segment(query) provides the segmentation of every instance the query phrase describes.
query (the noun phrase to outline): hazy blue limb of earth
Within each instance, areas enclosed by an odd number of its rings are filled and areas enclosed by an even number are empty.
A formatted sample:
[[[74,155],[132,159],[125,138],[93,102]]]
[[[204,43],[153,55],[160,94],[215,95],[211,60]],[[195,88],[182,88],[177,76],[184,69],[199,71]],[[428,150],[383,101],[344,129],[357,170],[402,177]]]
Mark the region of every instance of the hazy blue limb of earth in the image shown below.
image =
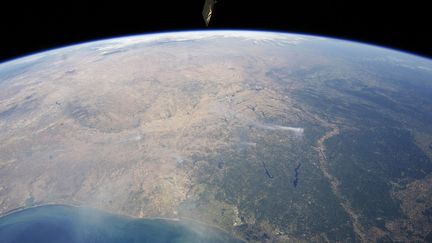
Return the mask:
[[[95,240],[122,239],[128,235],[170,242],[204,236],[202,241],[299,242],[432,242],[432,60],[393,50],[335,39],[295,34],[247,31],[195,31],[134,36],[87,43],[44,52],[0,64],[0,217],[0,239],[17,242],[36,238],[40,232],[54,232],[48,235],[53,242],[59,241],[58,226],[66,232],[82,233]],[[92,215],[107,219],[98,221]]]

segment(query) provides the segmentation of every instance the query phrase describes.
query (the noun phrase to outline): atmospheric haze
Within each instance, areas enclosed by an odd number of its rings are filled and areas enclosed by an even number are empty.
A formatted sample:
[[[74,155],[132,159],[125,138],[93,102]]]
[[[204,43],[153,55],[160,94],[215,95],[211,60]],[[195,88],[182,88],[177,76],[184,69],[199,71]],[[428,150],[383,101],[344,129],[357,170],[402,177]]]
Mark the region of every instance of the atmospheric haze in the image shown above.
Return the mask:
[[[430,60],[392,50],[335,39],[293,34],[247,31],[198,31],[147,35],[104,40],[52,50],[0,64],[0,215],[36,206],[58,204],[92,208],[112,214],[141,219],[157,218],[188,219],[218,228],[231,235],[248,242],[325,242],[430,241],[432,237],[432,160],[432,64]]]

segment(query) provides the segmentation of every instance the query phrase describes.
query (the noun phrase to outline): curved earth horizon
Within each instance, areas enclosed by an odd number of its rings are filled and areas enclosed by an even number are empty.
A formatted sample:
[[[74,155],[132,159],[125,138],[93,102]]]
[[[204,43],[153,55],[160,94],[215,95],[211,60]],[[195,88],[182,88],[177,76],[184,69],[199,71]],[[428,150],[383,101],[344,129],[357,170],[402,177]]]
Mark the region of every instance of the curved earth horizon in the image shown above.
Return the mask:
[[[229,239],[255,242],[430,242],[432,236],[432,60],[390,49],[326,37],[274,32],[228,30],[176,32],[131,36],[90,42],[42,52],[0,64],[0,217],[0,238],[19,243],[19,236],[37,234],[42,221],[48,222],[44,230],[63,224],[71,227],[70,242],[103,239],[92,234],[103,229],[111,239],[129,239],[131,243],[149,236],[145,230],[168,230],[170,238],[159,238],[163,233],[146,238],[163,242],[185,242],[198,235],[206,237],[203,241],[223,242]],[[119,215],[141,219],[158,218],[180,218],[179,226],[168,223],[130,223]],[[78,206],[87,213],[77,218],[75,208],[64,206],[48,207],[53,204]],[[85,238],[75,237],[90,221],[92,232],[86,231]],[[202,222],[201,226],[186,226],[181,219]],[[139,231],[141,235],[135,239],[123,237]],[[56,242],[61,234],[54,234],[50,239]],[[101,210],[93,214],[90,208]],[[130,231],[120,233],[119,228]]]

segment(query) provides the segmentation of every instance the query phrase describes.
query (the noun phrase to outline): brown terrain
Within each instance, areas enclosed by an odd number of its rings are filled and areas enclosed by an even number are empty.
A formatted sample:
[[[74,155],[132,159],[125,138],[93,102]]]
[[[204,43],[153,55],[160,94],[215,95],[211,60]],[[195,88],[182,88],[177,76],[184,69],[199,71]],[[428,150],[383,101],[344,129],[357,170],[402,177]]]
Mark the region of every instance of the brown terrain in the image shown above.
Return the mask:
[[[234,44],[229,41],[209,41],[203,40],[204,44],[182,43],[148,45],[130,50],[123,47],[76,47],[36,61],[41,63],[18,75],[6,78],[0,88],[0,214],[31,206],[56,203],[94,207],[134,217],[190,218],[225,229],[243,239],[253,242],[294,242],[375,241],[390,234],[393,240],[408,240],[407,231],[411,231],[415,240],[432,233],[431,217],[432,199],[432,176],[407,181],[406,186],[395,184],[391,193],[394,200],[398,201],[404,217],[385,220],[386,231],[371,224],[340,187],[344,180],[334,174],[329,161],[327,139],[335,139],[348,128],[355,129],[344,117],[328,118],[299,101],[295,96],[299,90],[311,90],[321,86],[295,78],[300,74],[270,76],[268,71],[282,69],[287,73],[310,69],[310,67],[340,65],[339,60],[297,49],[295,41],[282,44],[287,51],[281,54],[279,48],[250,41],[245,44]],[[300,163],[300,184],[296,188],[292,184],[294,169]],[[344,65],[333,76],[345,77],[350,68]],[[335,221],[317,222],[334,214],[341,218]],[[330,234],[326,226],[334,228],[335,236]],[[280,161],[275,157],[277,153],[282,153]],[[324,77],[314,76],[317,81]]]

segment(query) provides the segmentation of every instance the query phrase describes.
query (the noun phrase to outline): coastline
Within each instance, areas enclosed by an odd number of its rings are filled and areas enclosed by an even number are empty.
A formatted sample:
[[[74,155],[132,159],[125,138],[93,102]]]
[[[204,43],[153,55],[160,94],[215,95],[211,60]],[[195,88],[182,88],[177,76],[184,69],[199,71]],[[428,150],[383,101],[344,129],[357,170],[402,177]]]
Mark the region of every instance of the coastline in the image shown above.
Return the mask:
[[[221,232],[239,241],[246,242],[245,240],[218,226],[199,221],[195,219],[187,217],[172,218],[158,217],[137,217],[130,215],[126,215],[111,211],[94,207],[88,206],[84,206],[77,204],[79,203],[74,204],[60,203],[47,203],[45,204],[41,204],[29,206],[24,206],[13,209],[4,213],[0,215],[0,220],[10,215],[32,209],[56,206],[65,207],[72,207],[78,209],[92,210],[97,211],[101,213],[109,214],[117,217],[124,218],[128,220],[137,221],[143,220],[144,221],[155,221],[159,220],[163,221],[174,222],[180,224],[184,223],[188,221],[201,226]]]

